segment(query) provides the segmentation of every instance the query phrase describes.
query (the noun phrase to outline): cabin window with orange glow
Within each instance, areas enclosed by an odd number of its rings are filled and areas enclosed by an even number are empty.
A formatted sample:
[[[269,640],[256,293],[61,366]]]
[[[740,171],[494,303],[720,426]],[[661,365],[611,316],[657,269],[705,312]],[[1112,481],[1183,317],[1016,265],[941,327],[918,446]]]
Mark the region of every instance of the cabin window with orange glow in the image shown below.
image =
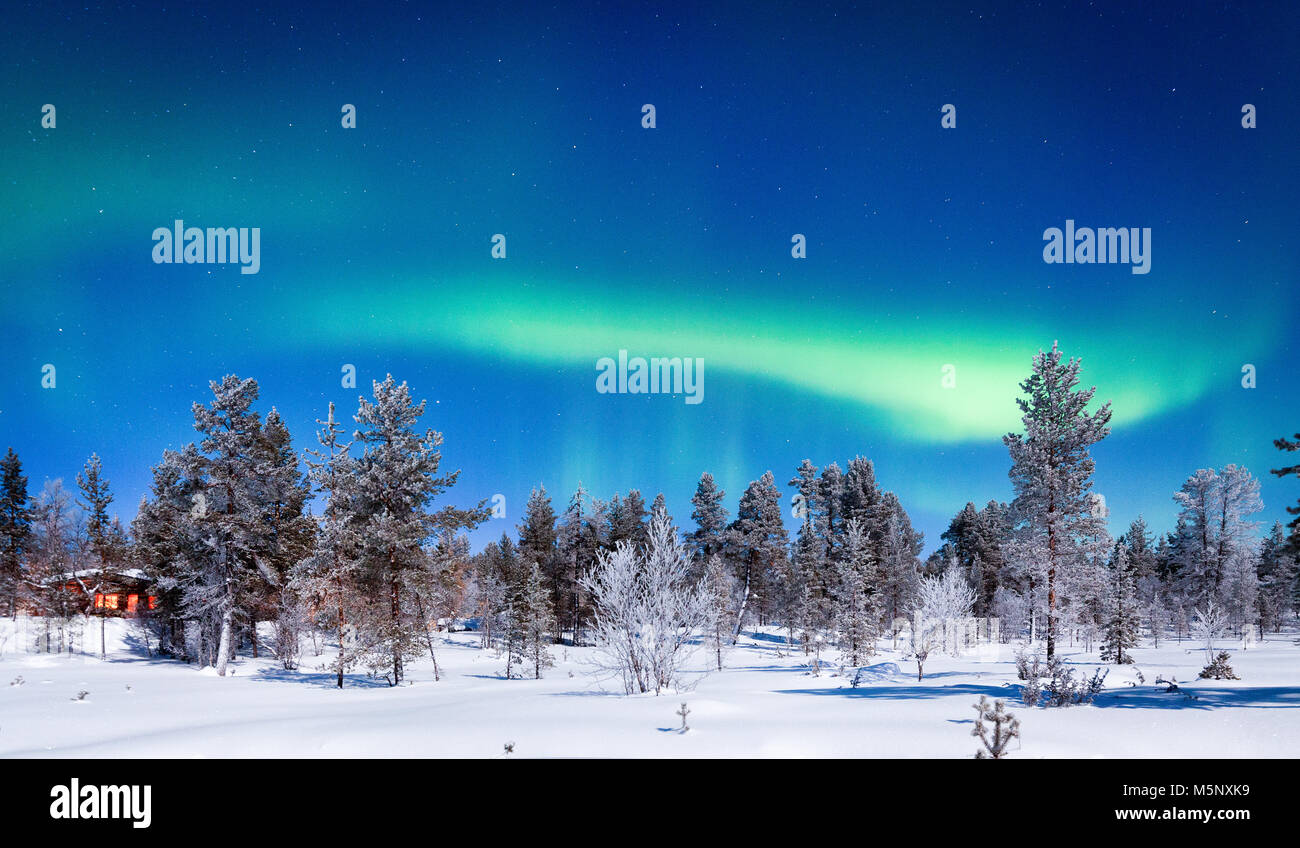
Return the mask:
[[[94,605],[96,609],[103,609],[105,601],[103,593],[96,593],[94,599]]]
[[[106,604],[107,608],[115,610],[119,608],[119,596],[116,594],[110,594],[106,596]]]
[[[148,596],[148,609],[152,610],[156,608],[156,600],[157,600],[155,596]]]

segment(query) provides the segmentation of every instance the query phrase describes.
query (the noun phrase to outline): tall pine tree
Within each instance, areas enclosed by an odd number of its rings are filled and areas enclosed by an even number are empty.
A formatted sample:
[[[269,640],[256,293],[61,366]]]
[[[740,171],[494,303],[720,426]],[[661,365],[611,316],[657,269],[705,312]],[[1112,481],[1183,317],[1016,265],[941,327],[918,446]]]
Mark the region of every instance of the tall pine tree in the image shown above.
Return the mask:
[[[383,382],[373,382],[373,401],[362,398],[355,419],[359,427],[353,438],[364,447],[355,467],[355,517],[369,591],[375,597],[383,597],[382,612],[375,624],[370,653],[372,667],[385,673],[392,686],[404,679],[404,660],[422,651],[423,624],[416,619],[410,595],[412,572],[430,566],[422,546],[445,531],[470,530],[490,516],[485,500],[469,510],[447,506],[435,512],[430,509],[433,500],[455,484],[460,472],[440,473],[442,434],[433,430],[417,431],[416,426],[425,412],[425,402],[414,403],[406,383],[397,384],[390,373]]]
[[[32,512],[27,487],[27,478],[23,475],[21,461],[13,449],[9,447],[5,456],[0,461],[0,591],[7,617],[16,616],[19,591],[24,563],[30,547]]]
[[[1062,354],[1055,342],[1050,352],[1035,355],[1030,377],[1019,385],[1027,397],[1017,399],[1026,432],[1008,434],[1003,439],[1013,463],[1009,475],[1016,495],[1012,505],[1016,530],[1027,554],[1041,570],[1046,592],[1046,656],[1054,658],[1058,628],[1058,585],[1065,571],[1078,567],[1083,559],[1097,555],[1090,542],[1105,535],[1104,518],[1095,511],[1091,490],[1094,462],[1088,449],[1106,436],[1111,413],[1109,402],[1090,414],[1087,408],[1096,388],[1078,389],[1080,360],[1062,361]]]

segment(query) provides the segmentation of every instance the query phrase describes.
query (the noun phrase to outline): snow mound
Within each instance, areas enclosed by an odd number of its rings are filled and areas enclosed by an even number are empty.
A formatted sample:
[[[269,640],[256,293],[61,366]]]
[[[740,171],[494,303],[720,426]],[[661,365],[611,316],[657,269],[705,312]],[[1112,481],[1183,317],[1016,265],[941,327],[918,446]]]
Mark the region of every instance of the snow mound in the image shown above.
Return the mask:
[[[877,664],[858,668],[850,677],[852,687],[868,683],[890,681],[895,680],[903,674],[895,662],[883,662]]]

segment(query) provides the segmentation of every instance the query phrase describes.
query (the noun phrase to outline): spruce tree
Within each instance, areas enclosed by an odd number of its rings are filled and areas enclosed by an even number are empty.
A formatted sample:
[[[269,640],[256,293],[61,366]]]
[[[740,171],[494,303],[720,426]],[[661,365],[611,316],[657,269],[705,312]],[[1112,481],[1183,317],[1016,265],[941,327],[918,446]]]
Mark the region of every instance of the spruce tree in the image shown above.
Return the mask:
[[[257,494],[263,537],[254,558],[257,566],[256,578],[250,588],[251,604],[249,628],[254,657],[258,656],[256,624],[260,619],[276,622],[277,642],[283,660],[289,660],[288,650],[295,655],[299,628],[297,602],[288,586],[295,566],[310,556],[316,540],[316,526],[305,510],[311,490],[306,477],[301,473],[289,430],[274,406],[263,421],[256,470],[258,481]]]
[[[615,495],[610,515],[609,544],[615,546],[622,541],[627,541],[639,548],[648,543],[647,513],[644,501],[638,489],[632,489],[622,501]]]
[[[584,511],[588,496],[580,481],[578,487],[571,498],[561,519],[557,534],[557,566],[560,601],[556,606],[557,628],[561,631],[568,627],[573,635],[573,645],[580,645],[586,606],[580,584],[581,578],[595,562],[596,548],[588,527],[589,514]]]
[[[1121,664],[1131,664],[1134,658],[1127,652],[1138,644],[1139,620],[1136,592],[1136,572],[1126,545],[1117,543],[1109,570],[1108,593],[1106,605],[1105,641],[1101,649],[1101,660]]]
[[[109,489],[109,481],[103,477],[101,461],[97,454],[92,454],[85,464],[83,470],[77,474],[76,481],[81,494],[78,504],[84,512],[86,523],[86,533],[94,553],[102,559],[112,555],[108,545],[111,520],[107,509],[114,499]]]
[[[540,486],[531,490],[525,509],[523,523],[519,525],[519,549],[524,561],[537,564],[549,588],[554,609],[563,610],[566,593],[561,584],[561,564],[558,557],[556,516],[549,496],[544,486]],[[558,642],[561,636],[557,629],[554,635]]]
[[[787,555],[788,534],[784,526],[779,503],[780,494],[771,471],[766,471],[759,480],[751,482],[740,500],[736,520],[728,527],[726,548],[737,570],[738,581],[742,589],[741,605],[737,615],[733,644],[737,640],[746,615],[752,604],[758,609],[760,625],[765,623],[764,614],[769,601],[768,594],[782,561]]]
[[[1297,582],[1297,558],[1291,554],[1281,522],[1276,522],[1260,544],[1257,569],[1259,588],[1257,599],[1258,613],[1261,626],[1264,630],[1280,631],[1287,611],[1292,609],[1293,591]]]
[[[835,557],[834,547],[842,531],[842,504],[845,488],[844,475],[837,463],[832,462],[822,470],[819,487],[824,511],[824,529],[828,560],[833,561]]]
[[[185,453],[189,476],[203,482],[192,516],[199,526],[208,549],[199,573],[186,589],[186,604],[191,613],[209,618],[215,624],[217,642],[214,663],[219,676],[225,676],[228,663],[235,652],[235,630],[240,616],[248,614],[249,586],[259,580],[258,559],[268,541],[268,530],[262,524],[260,481],[262,437],[260,416],[251,408],[258,397],[257,381],[230,375],[209,384],[215,396],[209,405],[193,404],[194,426],[201,436],[200,451]]]
[[[724,535],[727,525],[728,512],[723,505],[724,491],[717,487],[711,474],[705,471],[701,476],[695,493],[691,500],[694,509],[691,516],[697,527],[688,537],[689,546],[697,562],[708,562],[714,555],[722,552],[725,541]]]
[[[85,530],[90,549],[91,568],[81,570],[78,579],[87,602],[85,611],[88,615],[93,609],[94,597],[103,591],[124,551],[114,537],[113,522],[108,513],[108,507],[113,501],[108,480],[103,477],[101,459],[93,453],[75,479],[82,497],[78,502],[85,516]],[[106,618],[101,615],[100,638],[101,659],[106,657]]]
[[[883,614],[887,614],[891,639],[896,638],[895,623],[905,616],[907,602],[915,592],[920,578],[921,564],[919,558],[924,542],[923,534],[914,529],[909,517],[893,492],[885,492],[884,499],[886,521],[881,540],[877,548],[880,574],[880,602]]]
[[[13,449],[9,447],[5,456],[0,461],[0,591],[5,607],[5,616],[14,617],[16,613],[24,563],[30,547],[32,517],[31,506],[27,489],[27,477],[23,475],[21,461]]]
[[[971,582],[977,592],[975,615],[988,617],[1005,568],[1005,559],[1002,548],[1009,531],[1007,526],[1006,505],[990,500],[983,509],[977,509],[971,501],[952,519],[947,529],[940,538],[952,545],[951,551],[945,552],[944,560],[955,557],[961,567],[969,574]]]
[[[844,665],[859,666],[868,657],[874,654],[876,640],[879,634],[880,605],[879,588],[881,583],[878,564],[870,547],[864,524],[859,518],[849,518],[845,524],[845,543],[844,556],[838,564],[838,580],[835,609],[835,619]]]
[[[145,621],[153,631],[161,653],[187,660],[204,660],[207,656],[199,644],[193,644],[186,638],[187,623],[196,617],[187,612],[186,597],[188,589],[200,572],[199,564],[207,558],[208,548],[198,526],[199,482],[188,475],[195,466],[194,449],[191,444],[184,452],[165,451],[161,462],[153,467],[149,493],[142,498],[131,526],[131,561],[144,572],[149,582],[149,592],[156,600],[155,608],[148,611]],[[199,620],[196,635],[202,637],[205,623]]]
[[[873,461],[859,455],[851,460],[843,477],[842,515],[845,522],[856,518],[868,540],[873,541],[879,538],[886,520],[883,493],[877,482]]]
[[[515,676],[514,667],[531,672],[534,679],[541,679],[543,669],[552,667],[554,662],[548,646],[555,623],[551,605],[551,593],[546,580],[537,564],[533,561],[514,588],[509,604],[506,631],[507,679]]]

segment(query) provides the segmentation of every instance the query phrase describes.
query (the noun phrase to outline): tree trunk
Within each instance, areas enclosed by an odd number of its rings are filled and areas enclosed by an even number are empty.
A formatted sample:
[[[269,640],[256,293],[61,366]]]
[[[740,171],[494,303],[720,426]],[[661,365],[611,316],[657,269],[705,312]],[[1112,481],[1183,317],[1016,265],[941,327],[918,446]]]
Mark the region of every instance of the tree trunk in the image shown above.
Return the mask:
[[[745,589],[738,615],[735,628],[732,639],[732,645],[737,644],[741,630],[743,619],[750,597],[750,579],[751,571],[747,565],[746,572]]]
[[[344,667],[346,654],[344,640],[345,640],[344,631],[345,624],[343,608],[341,599],[338,604],[336,627],[339,649],[337,668],[337,688],[344,689]]]
[[[416,599],[422,626],[424,630],[428,647],[433,665],[435,677],[435,682],[440,681],[440,675],[430,631],[428,627],[428,622],[425,614],[423,600],[417,595]]]
[[[224,677],[226,674],[230,653],[232,629],[232,611],[228,606],[222,615],[219,644],[217,654],[216,668],[218,675]]]
[[[402,672],[401,641],[399,637],[400,617],[400,591],[395,563],[395,553],[390,553],[390,592],[392,637],[393,687],[401,682]]]

